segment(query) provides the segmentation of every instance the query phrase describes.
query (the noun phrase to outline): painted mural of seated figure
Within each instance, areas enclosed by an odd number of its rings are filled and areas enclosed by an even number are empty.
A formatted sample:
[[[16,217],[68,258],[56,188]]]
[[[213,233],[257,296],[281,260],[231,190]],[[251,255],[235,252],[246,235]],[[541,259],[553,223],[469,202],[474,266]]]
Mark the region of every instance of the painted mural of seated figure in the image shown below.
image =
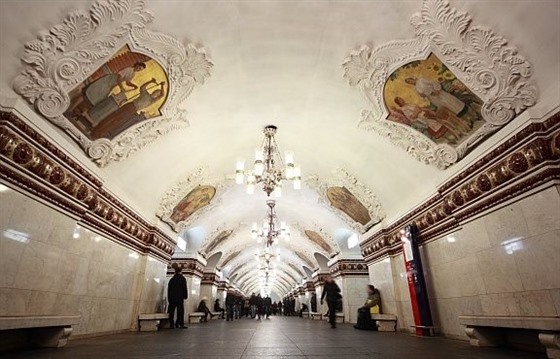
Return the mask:
[[[431,137],[436,139],[441,137],[447,133],[451,136],[450,141],[457,142],[466,132],[454,126],[455,125],[445,118],[439,117],[438,114],[428,109],[420,107],[414,104],[410,104],[400,97],[395,97],[394,102],[400,107],[397,109],[400,114],[404,115],[410,124],[410,126],[422,132],[426,131]],[[401,123],[406,121],[400,121]]]
[[[414,86],[417,93],[422,97],[427,99],[440,110],[445,110],[446,109],[451,113],[456,116],[456,121],[455,126],[460,127],[465,126],[467,132],[472,127],[472,123],[476,120],[478,116],[474,110],[468,105],[452,94],[443,89],[441,84],[437,81],[425,78],[409,77],[405,79],[406,83]]]
[[[368,297],[366,301],[362,307],[358,308],[358,317],[357,324],[353,326],[355,329],[366,330],[377,330],[376,321],[372,319],[372,315],[381,313],[381,300],[379,291],[372,285],[368,285],[367,288]]]

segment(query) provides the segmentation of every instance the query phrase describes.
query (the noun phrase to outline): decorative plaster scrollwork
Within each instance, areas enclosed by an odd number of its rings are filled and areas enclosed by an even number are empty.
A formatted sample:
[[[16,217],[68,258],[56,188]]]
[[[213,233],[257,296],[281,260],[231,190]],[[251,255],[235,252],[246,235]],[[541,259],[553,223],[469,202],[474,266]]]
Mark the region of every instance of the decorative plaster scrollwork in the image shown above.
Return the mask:
[[[319,195],[319,203],[335,214],[340,218],[348,225],[359,233],[365,233],[372,226],[382,221],[386,216],[380,202],[374,193],[365,185],[342,168],[338,168],[333,171],[334,177],[325,181],[321,180],[316,176],[310,176],[306,178],[306,184],[317,191]],[[370,222],[363,225],[353,220],[346,214],[332,206],[327,195],[328,188],[335,186],[342,186],[347,188],[366,208],[371,218]]]
[[[38,39],[27,43],[22,61],[25,68],[14,81],[14,90],[31,102],[40,114],[69,133],[99,166],[106,166],[109,162],[122,160],[170,131],[188,126],[186,111],[183,107],[184,101],[190,94],[196,84],[203,84],[214,64],[207,58],[204,50],[196,48],[192,44],[184,45],[167,35],[150,31],[144,28],[153,20],[152,14],[144,9],[144,0],[109,0],[95,2],[87,13],[76,11],[68,15],[62,23],[54,26],[40,35]],[[63,115],[70,105],[68,93],[104,63],[117,51],[126,45],[136,52],[141,52],[159,62],[167,70],[169,81],[169,91],[165,105],[161,110],[162,116],[142,122],[129,128],[111,140],[103,138],[92,141]]]
[[[412,17],[411,22],[416,32],[417,38],[409,40],[388,42],[373,49],[366,46],[352,53],[343,63],[344,75],[351,86],[357,86],[370,104],[371,108],[363,111],[359,127],[390,139],[392,143],[404,149],[417,160],[445,169],[462,158],[471,149],[483,139],[510,121],[528,107],[533,106],[537,99],[537,89],[531,77],[532,71],[530,63],[518,53],[514,46],[507,46],[507,41],[488,28],[477,26],[471,26],[471,18],[468,14],[452,9],[446,0],[424,0],[421,11]],[[455,148],[445,144],[437,144],[419,132],[409,127],[386,120],[388,113],[384,105],[383,94],[384,85],[389,75],[399,67],[412,61],[426,58],[433,51],[444,64],[471,90],[484,101],[481,111],[485,123]]]
[[[207,167],[200,167],[185,179],[177,184],[165,194],[155,215],[169,225],[176,233],[188,228],[189,225],[206,213],[219,206],[222,202],[221,196],[226,186],[230,185],[222,177],[209,175],[209,171]],[[176,223],[171,220],[171,216],[176,205],[190,192],[199,185],[207,185],[212,186],[216,189],[216,193],[209,204],[199,209],[183,221]]]

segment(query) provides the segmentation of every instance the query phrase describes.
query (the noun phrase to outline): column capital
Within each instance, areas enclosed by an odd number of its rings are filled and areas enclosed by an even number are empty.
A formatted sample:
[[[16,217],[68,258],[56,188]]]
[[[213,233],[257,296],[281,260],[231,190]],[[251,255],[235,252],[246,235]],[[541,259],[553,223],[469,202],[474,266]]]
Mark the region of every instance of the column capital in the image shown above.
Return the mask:
[[[167,270],[167,274],[171,276],[174,272],[174,269],[172,267],[173,263],[175,263],[182,269],[182,273],[186,275],[194,276],[198,277],[202,279],[203,277],[205,264],[197,258],[180,258],[172,260],[168,265]]]
[[[362,259],[339,259],[333,263],[329,265],[329,269],[331,276],[335,277],[344,276],[369,276],[368,268],[366,262]]]

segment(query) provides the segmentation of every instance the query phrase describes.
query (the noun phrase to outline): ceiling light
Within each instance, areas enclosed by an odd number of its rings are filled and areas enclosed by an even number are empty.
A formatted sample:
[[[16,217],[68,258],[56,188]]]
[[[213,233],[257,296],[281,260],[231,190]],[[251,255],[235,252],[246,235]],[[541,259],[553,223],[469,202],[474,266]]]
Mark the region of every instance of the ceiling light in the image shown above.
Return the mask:
[[[247,185],[246,190],[248,194],[253,194],[255,189],[255,184],[262,183],[263,189],[269,197],[273,192],[277,198],[281,196],[282,180],[292,180],[294,189],[301,189],[301,168],[294,166],[294,153],[290,151],[285,152],[285,165],[276,142],[275,135],[277,130],[277,126],[266,126],[263,132],[265,136],[262,146],[255,150],[255,158],[253,170],[245,171],[245,163],[241,160],[237,162],[236,167],[235,180],[237,184],[243,184],[246,176],[246,181]]]
[[[251,237],[257,240],[257,243],[261,243],[265,239],[267,249],[272,245],[277,237],[288,238],[289,240],[290,233],[289,228],[285,222],[278,222],[275,210],[275,200],[268,200],[266,203],[269,209],[263,221],[263,225],[260,230],[257,223],[253,223],[251,229]]]

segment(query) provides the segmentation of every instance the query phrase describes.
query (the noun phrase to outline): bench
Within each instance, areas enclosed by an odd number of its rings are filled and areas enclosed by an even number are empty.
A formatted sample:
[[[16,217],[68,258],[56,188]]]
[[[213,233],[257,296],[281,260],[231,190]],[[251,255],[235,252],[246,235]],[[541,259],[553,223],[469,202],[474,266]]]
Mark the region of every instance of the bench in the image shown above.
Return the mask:
[[[303,311],[302,313],[301,311],[301,316],[305,318],[309,318],[310,317],[310,313],[307,311]]]
[[[211,319],[220,319],[222,314],[222,312],[212,312],[214,311],[210,312],[211,314],[210,320]],[[224,315],[225,317],[225,312]]]
[[[309,315],[311,319],[316,320],[321,320],[322,318],[322,313],[318,312],[309,312]]]
[[[374,314],[370,316],[372,317],[371,318],[376,321],[376,326],[377,324],[378,331],[385,332],[396,332],[397,326],[397,316],[392,314]]]
[[[81,316],[4,316],[0,318],[0,351],[11,350],[24,346],[52,347],[57,348],[64,347],[67,343],[68,339],[72,332],[72,325],[77,325]]]
[[[560,359],[560,317],[534,317],[512,316],[459,316],[459,320],[460,324],[466,326],[465,331],[470,340],[471,346],[484,347],[499,346],[508,344],[515,346],[523,337],[519,334],[523,329],[527,335],[531,334],[545,347],[548,358]]]
[[[142,313],[144,314],[139,314],[138,319],[138,323],[139,331],[145,332],[146,331],[157,331],[159,327],[162,320],[169,321],[169,314],[163,313]]]
[[[188,314],[188,323],[193,323],[193,320],[196,320],[196,323],[200,323],[202,319],[205,315],[203,312],[193,312]]]

